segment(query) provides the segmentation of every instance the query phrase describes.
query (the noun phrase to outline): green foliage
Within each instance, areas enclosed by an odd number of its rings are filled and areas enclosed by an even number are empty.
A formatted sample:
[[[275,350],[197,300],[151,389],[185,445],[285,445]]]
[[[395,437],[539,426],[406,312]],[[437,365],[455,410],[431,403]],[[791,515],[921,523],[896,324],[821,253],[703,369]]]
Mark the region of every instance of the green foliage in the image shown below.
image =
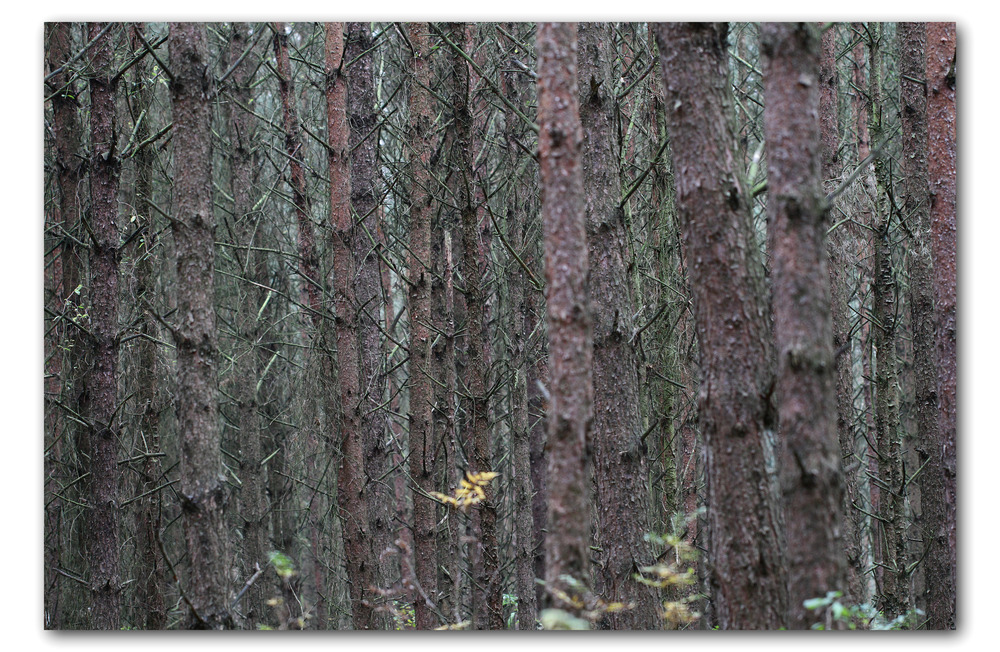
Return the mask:
[[[543,629],[548,630],[590,630],[590,624],[588,620],[581,618],[561,609],[550,608],[542,610],[540,617]]]
[[[613,613],[634,608],[634,603],[627,604],[620,602],[606,602],[593,594],[585,583],[569,575],[562,575],[558,578],[566,590],[539,580],[535,580],[547,587],[547,591],[555,598],[556,602],[576,611],[578,616],[562,609],[554,608],[543,610],[539,617],[543,629],[590,629],[590,624],[598,621],[607,613]]]
[[[396,630],[416,629],[415,616],[415,611],[413,605],[409,603],[397,600],[392,600],[392,611],[394,618],[394,625]]]
[[[503,594],[502,603],[504,607],[513,607],[513,608],[507,618],[506,625],[507,629],[514,630],[514,624],[516,620],[517,612],[518,599],[516,595],[508,594]]]
[[[287,555],[279,551],[271,551],[269,554],[269,562],[274,568],[276,572],[282,579],[287,581],[292,577],[297,574],[292,561]]]
[[[635,580],[645,585],[674,592],[675,596],[678,589],[694,585],[697,580],[693,563],[697,558],[697,551],[682,537],[689,523],[698,517],[698,511],[690,515],[675,514],[672,520],[672,534],[663,534],[649,533],[644,536],[645,540],[664,550],[656,564],[640,568],[638,573],[633,576]],[[699,619],[701,614],[688,606],[701,597],[696,593],[676,600],[667,600],[662,603],[662,617],[669,624],[675,627],[688,625]]]
[[[823,597],[808,599],[802,603],[805,608],[825,617],[825,621],[814,623],[811,628],[815,630],[833,629],[833,623],[841,623],[848,630],[892,630],[915,629],[921,624],[924,612],[918,608],[889,620],[870,604],[845,605],[839,600],[844,595],[839,591],[830,591]]]

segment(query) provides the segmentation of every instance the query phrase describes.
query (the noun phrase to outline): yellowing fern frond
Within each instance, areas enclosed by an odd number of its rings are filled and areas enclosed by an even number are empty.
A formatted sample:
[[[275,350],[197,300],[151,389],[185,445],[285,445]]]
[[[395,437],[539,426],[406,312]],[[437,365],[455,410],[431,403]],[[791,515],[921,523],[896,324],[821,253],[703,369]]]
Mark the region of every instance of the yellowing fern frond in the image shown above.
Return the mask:
[[[493,479],[500,475],[496,472],[489,472],[471,473],[467,471],[462,479],[453,497],[439,492],[429,492],[429,495],[439,502],[457,509],[464,510],[485,500],[486,496],[485,489]]]

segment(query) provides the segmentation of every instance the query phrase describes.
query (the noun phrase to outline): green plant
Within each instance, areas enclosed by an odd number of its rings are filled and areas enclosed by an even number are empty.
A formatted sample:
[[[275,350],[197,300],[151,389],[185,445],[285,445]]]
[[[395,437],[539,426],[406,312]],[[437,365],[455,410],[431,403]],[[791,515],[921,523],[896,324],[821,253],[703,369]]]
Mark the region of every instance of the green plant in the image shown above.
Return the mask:
[[[924,613],[921,609],[914,609],[889,620],[879,611],[869,604],[845,605],[839,600],[844,594],[839,591],[830,591],[823,597],[813,598],[803,602],[804,607],[824,617],[824,621],[813,624],[811,628],[815,630],[832,629],[835,622],[850,630],[892,630],[915,629],[921,624]]]
[[[279,551],[271,551],[269,554],[269,562],[274,568],[276,572],[282,579],[287,581],[292,577],[297,574],[292,560],[286,555]]]
[[[697,557],[697,551],[683,538],[691,521],[699,517],[699,511],[689,515],[678,513],[671,519],[671,534],[647,533],[643,539],[664,550],[659,556],[656,564],[640,568],[634,579],[643,584],[660,589],[667,590],[676,595],[679,588],[695,585],[697,579],[693,564]],[[688,606],[701,597],[697,593],[674,600],[667,600],[662,603],[662,618],[674,627],[692,624],[702,615]]]
[[[502,603],[504,607],[513,607],[507,618],[506,625],[507,629],[514,630],[514,624],[516,620],[517,612],[518,599],[516,595],[508,594],[504,593],[502,599]]]

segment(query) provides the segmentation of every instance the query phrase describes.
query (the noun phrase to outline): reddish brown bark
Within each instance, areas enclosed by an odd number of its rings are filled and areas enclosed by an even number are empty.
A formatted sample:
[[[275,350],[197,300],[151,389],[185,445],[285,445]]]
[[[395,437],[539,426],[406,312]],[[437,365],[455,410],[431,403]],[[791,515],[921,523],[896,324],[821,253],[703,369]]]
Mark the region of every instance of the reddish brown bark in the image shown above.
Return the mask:
[[[137,549],[144,571],[139,577],[132,622],[151,630],[165,629],[167,615],[164,594],[166,583],[165,566],[157,541],[161,526],[161,492],[156,490],[161,481],[159,418],[164,404],[160,387],[163,370],[160,364],[157,350],[158,326],[153,316],[145,313],[140,328],[144,336],[137,340],[138,373],[135,403],[140,411],[138,425],[147,454],[142,465],[142,479],[137,488],[139,494],[150,494],[140,501],[137,516]],[[156,229],[151,210],[153,151],[146,146],[135,153],[134,209],[138,227],[145,230],[135,246],[137,250],[135,296],[141,301],[153,302],[156,286]],[[144,142],[150,135],[148,111],[152,101],[153,86],[148,79],[149,63],[144,59],[135,65],[131,91],[138,101],[133,106],[133,120],[138,122],[135,131],[136,142]],[[130,45],[133,51],[140,51],[143,22],[130,25]]]
[[[372,419],[361,389],[366,385],[360,361],[356,299],[354,293],[355,262],[353,253],[354,221],[351,211],[349,131],[346,108],[347,96],[346,79],[341,73],[344,57],[344,23],[326,23],[327,120],[328,124],[328,158],[330,182],[334,301],[336,328],[339,397],[341,462],[338,472],[338,502],[343,515],[343,531],[354,629],[375,629],[377,624],[369,597],[376,585],[376,568],[368,522],[367,481],[365,477],[364,443],[365,419]]]
[[[464,118],[459,110],[467,104],[468,80],[467,62],[443,42],[441,66],[445,83],[439,94],[446,98],[454,98],[460,105],[450,102],[443,105],[446,127],[435,174],[444,181],[451,199],[431,216],[433,277],[431,295],[434,341],[431,358],[434,396],[433,427],[441,453],[436,459],[435,481],[442,492],[449,493],[457,486],[465,465],[458,440],[459,430],[456,423],[457,386],[456,331],[460,329],[455,319],[455,275],[454,244],[462,245],[457,216],[464,202],[471,173],[463,159],[459,134],[463,127],[458,123]],[[438,581],[442,599],[441,610],[453,623],[464,620],[463,588],[465,577],[462,567],[462,559],[467,548],[461,541],[467,519],[452,511],[444,504],[438,507]],[[465,44],[465,23],[447,23],[445,37],[455,44]],[[467,122],[463,128],[467,139],[468,129]]]
[[[87,339],[87,370],[82,377],[84,383],[82,412],[89,422],[82,435],[81,450],[89,474],[84,484],[88,505],[85,522],[84,551],[88,566],[91,597],[90,629],[115,630],[120,628],[119,510],[118,427],[116,422],[119,343],[118,339],[119,237],[117,226],[120,163],[118,158],[115,107],[117,83],[114,77],[114,29],[106,32],[95,44],[88,55],[95,73],[90,79],[90,188],[91,208],[88,222],[91,235],[90,264],[90,334]],[[106,25],[102,23],[89,23],[89,38],[96,38]]]
[[[930,629],[956,628],[957,578],[956,472],[957,384],[957,266],[957,216],[956,212],[957,190],[956,27],[954,23],[928,23],[926,31],[927,62],[926,67],[928,143],[928,176],[931,180],[930,193],[931,244],[934,270],[936,313],[938,428],[937,439],[929,447],[930,462],[925,471],[943,498],[938,511],[925,512],[924,518],[930,537],[926,573],[929,590],[927,612]]]
[[[351,63],[346,69],[350,156],[350,196],[356,231],[354,240],[356,319],[359,341],[359,358],[366,418],[362,422],[366,472],[371,481],[367,490],[370,534],[376,559],[393,544],[393,502],[391,498],[391,475],[393,467],[384,411],[380,408],[385,388],[379,321],[383,303],[378,252],[381,245],[381,231],[375,195],[377,127],[373,70],[372,36],[369,23],[348,23],[344,61]],[[376,584],[382,588],[391,584],[398,572],[389,568],[390,561],[379,559],[376,571]],[[388,625],[384,615],[376,614],[382,628]]]
[[[62,397],[74,411],[79,412],[80,385],[77,362],[84,347],[82,330],[75,326],[76,308],[82,298],[74,293],[80,284],[81,260],[77,244],[80,212],[79,201],[86,192],[81,186],[85,172],[84,159],[80,152],[81,132],[77,84],[72,81],[73,75],[65,69],[57,73],[72,57],[72,23],[46,23],[46,60],[49,74],[55,73],[46,86],[46,93],[51,94],[53,163],[55,168],[55,203],[51,220],[60,245],[55,252],[49,286],[53,293],[53,310],[67,318],[67,326],[56,331],[66,349],[65,355],[47,348],[46,355],[52,362],[47,371],[53,379],[46,389],[50,396]],[[63,450],[64,433],[72,435],[75,426],[70,422],[62,424],[57,414],[51,422],[46,422],[46,448],[53,447],[45,457],[46,499],[45,546],[45,628],[62,628],[66,620],[66,613],[62,608],[62,598],[67,587],[66,578],[54,570],[62,563],[63,549],[61,528],[65,505],[55,494],[57,488],[58,461]]]
[[[300,284],[304,304],[314,325],[318,324],[321,280],[318,273],[318,262],[313,225],[309,213],[309,198],[306,185],[305,171],[302,162],[304,154],[301,139],[301,128],[295,105],[295,91],[288,49],[288,26],[282,22],[274,25],[275,32],[274,41],[280,95],[283,109],[283,121],[286,152],[288,159],[288,181],[294,194],[292,200],[297,220]]]
[[[605,601],[633,604],[633,608],[606,615],[600,626],[615,629],[657,629],[660,624],[656,592],[632,578],[639,568],[653,564],[652,550],[642,537],[649,532],[646,452],[641,421],[637,354],[633,346],[634,309],[627,272],[625,218],[622,208],[615,117],[617,109],[612,72],[612,34],[608,24],[580,23],[578,30],[579,45],[580,117],[585,137],[582,149],[590,268],[589,297],[593,319],[594,357],[594,480],[596,488],[596,556],[595,591]]]
[[[582,592],[564,579],[567,575],[584,587],[590,586],[590,540],[591,436],[593,425],[593,334],[587,294],[588,261],[581,147],[583,136],[580,122],[577,83],[577,40],[575,23],[539,23],[537,36],[539,148],[541,175],[549,352],[550,405],[548,415],[548,533],[546,539],[546,580],[549,587],[573,595]],[[576,611],[550,591],[545,604]]]
[[[913,235],[907,258],[909,281],[909,301],[914,367],[914,399],[916,415],[916,448],[918,461],[920,496],[919,523],[922,532],[923,550],[928,551],[932,536],[926,526],[928,514],[945,514],[943,486],[935,485],[933,473],[928,473],[934,444],[938,439],[937,400],[937,354],[934,336],[935,326],[933,268],[930,246],[929,184],[927,154],[927,106],[925,41],[926,25],[921,22],[900,22],[898,27],[901,115],[903,150],[906,154],[901,160],[902,186],[900,190],[903,216]],[[916,606],[925,609],[924,596],[935,589],[925,582],[923,596],[918,592]]]
[[[782,443],[782,490],[784,499],[789,580],[789,627],[808,628],[816,617],[805,609],[803,601],[846,588],[846,562],[842,541],[842,517],[843,483],[836,423],[836,391],[833,374],[832,325],[826,255],[826,205],[821,183],[820,129],[815,118],[819,110],[819,40],[813,25],[802,23],[765,23],[761,28],[766,103],[765,130],[768,146],[770,247],[772,258],[774,328],[778,354],[777,394]]]
[[[433,610],[437,597],[435,538],[435,502],[426,494],[433,490],[433,476],[436,448],[432,426],[432,396],[430,372],[430,292],[431,280],[430,233],[431,203],[429,166],[432,149],[434,115],[429,92],[430,85],[429,48],[426,23],[408,23],[407,28],[409,41],[413,52],[409,107],[409,132],[411,180],[410,193],[408,282],[410,335],[409,346],[409,466],[413,492],[414,569],[418,586],[414,601],[417,629],[430,629],[440,624]]]
[[[466,343],[467,347],[466,376],[467,390],[470,396],[466,438],[471,443],[472,463],[469,471],[477,473],[493,471],[491,433],[486,392],[488,334],[486,330],[486,308],[483,287],[486,268],[479,233],[479,217],[473,194],[476,188],[471,114],[469,103],[469,66],[453,47],[450,52],[452,81],[451,108],[454,124],[454,167],[449,172],[449,185],[452,189],[459,209],[462,238],[465,310],[467,329]],[[486,498],[477,508],[473,518],[477,542],[479,563],[473,566],[472,615],[474,629],[504,629],[501,581],[497,543],[497,511],[495,489],[490,485],[486,490]],[[465,45],[467,24],[452,25],[450,37],[458,45]]]
[[[529,272],[519,264],[513,266],[509,274],[512,337],[511,342],[511,362],[514,372],[511,406],[513,412],[511,437],[513,442],[516,547],[514,572],[517,598],[517,628],[522,631],[534,631],[537,612],[535,557],[535,529],[533,515],[533,486],[531,451],[531,421],[529,406],[529,355],[537,322],[531,304],[536,290],[529,284]],[[534,178],[526,173],[515,178],[515,186],[507,197],[507,215],[510,225],[508,233],[513,247],[522,260],[531,260],[530,254],[533,244],[530,240],[529,229],[532,223],[534,194],[518,192],[525,180],[533,183]],[[528,77],[511,68],[501,74],[503,93],[514,106],[524,107],[529,96]],[[511,165],[516,165],[521,155],[517,142],[525,142],[527,129],[523,122],[509,114],[505,124],[505,134]],[[516,35],[516,23],[506,23],[505,30]]]
[[[775,378],[764,271],[751,225],[748,190],[737,163],[736,144],[727,61],[727,28],[725,24],[659,24],[656,31],[666,93],[666,121],[671,143],[684,258],[688,267],[702,371],[699,416],[706,457],[709,584],[717,622],[722,629],[777,629],[786,623],[786,577],[782,555],[780,515],[763,458],[766,439],[778,427],[772,399]]]
[[[218,353],[214,304],[214,237],[215,219],[212,204],[212,142],[210,105],[207,98],[212,86],[205,24],[170,23],[169,64],[172,75],[170,85],[173,115],[174,181],[174,234],[177,283],[177,310],[173,334],[177,350],[176,410],[180,437],[180,491],[183,510],[183,526],[190,572],[183,587],[190,602],[185,626],[194,629],[221,629],[230,627],[227,542],[222,511],[226,500],[225,477],[222,473],[217,390]]]

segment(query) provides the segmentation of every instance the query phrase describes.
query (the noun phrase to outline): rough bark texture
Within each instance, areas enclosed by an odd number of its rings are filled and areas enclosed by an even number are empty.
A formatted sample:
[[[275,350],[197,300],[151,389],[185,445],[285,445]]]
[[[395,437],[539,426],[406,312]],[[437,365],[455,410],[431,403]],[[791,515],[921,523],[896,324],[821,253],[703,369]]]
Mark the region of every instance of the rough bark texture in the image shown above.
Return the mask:
[[[328,124],[328,159],[330,180],[333,274],[339,393],[341,463],[338,473],[338,500],[343,518],[344,543],[354,629],[375,629],[377,624],[369,597],[376,585],[376,567],[368,521],[367,481],[365,475],[364,445],[365,421],[376,417],[368,408],[362,389],[367,387],[360,360],[356,298],[354,294],[355,263],[353,251],[354,223],[350,205],[349,134],[346,107],[346,78],[340,74],[344,59],[344,23],[326,23],[327,120]]]
[[[850,227],[845,221],[834,226],[828,237],[829,270],[833,332],[833,343],[836,367],[837,429],[842,459],[845,467],[843,519],[845,552],[847,557],[848,584],[845,591],[846,599],[852,603],[860,603],[866,600],[863,574],[867,570],[862,563],[860,532],[858,520],[863,514],[856,507],[860,505],[857,472],[860,465],[855,446],[851,346],[850,338],[851,328],[850,308],[848,304],[853,258],[853,246]],[[839,150],[840,134],[838,114],[838,78],[836,62],[836,27],[831,25],[823,31],[821,43],[820,73],[820,117],[822,152],[822,169],[825,194],[834,191],[841,181],[843,166]]]
[[[432,252],[433,276],[431,297],[434,338],[432,349],[432,375],[436,380],[433,389],[434,398],[433,429],[441,452],[436,461],[435,480],[441,492],[449,493],[457,486],[466,463],[461,458],[456,421],[457,377],[456,369],[455,268],[453,254],[453,236],[458,234],[458,215],[468,190],[467,186],[471,173],[464,163],[458,135],[463,126],[467,135],[467,115],[459,112],[467,104],[468,78],[467,64],[453,49],[443,44],[441,65],[444,76],[444,86],[439,93],[444,97],[453,98],[461,104],[449,103],[444,105],[446,128],[435,175],[442,180],[452,200],[432,215]],[[463,574],[461,564],[465,546],[461,541],[465,518],[450,510],[446,504],[438,506],[438,580],[442,598],[441,610],[453,623],[464,620],[462,599]],[[448,23],[445,36],[453,43],[464,44],[465,23]]]
[[[636,351],[633,346],[634,308],[626,266],[626,236],[618,164],[615,84],[612,75],[612,33],[609,24],[581,23],[578,29],[579,48],[578,59],[580,118],[585,136],[582,148],[590,268],[589,297],[593,322],[594,360],[594,480],[596,488],[596,557],[595,593],[608,602],[634,603],[634,608],[606,615],[600,626],[615,629],[656,629],[659,625],[656,591],[632,579],[638,568],[653,564],[652,550],[642,537],[649,532],[645,442],[640,439],[642,433]]]
[[[942,496],[942,502],[924,513],[930,539],[925,579],[929,588],[927,611],[930,629],[956,628],[957,577],[956,518],[957,338],[956,307],[957,294],[956,239],[957,222],[956,53],[956,27],[954,23],[928,23],[926,34],[927,65],[928,176],[931,181],[930,194],[931,243],[934,269],[936,312],[938,427],[937,438],[929,448],[930,462],[924,471]]]
[[[903,218],[913,234],[907,259],[909,282],[909,301],[914,367],[914,397],[916,416],[916,448],[919,468],[925,469],[918,476],[920,491],[920,512],[918,516],[923,551],[928,551],[932,536],[926,528],[928,514],[945,514],[943,488],[934,484],[934,478],[926,472],[938,435],[937,408],[937,366],[936,361],[933,268],[930,246],[929,184],[927,154],[927,106],[925,41],[926,25],[921,22],[901,22],[898,26],[898,35],[902,137],[904,154],[901,161],[902,183],[900,190]],[[918,606],[926,611],[925,595],[917,595]],[[934,589],[925,583],[925,593]]]
[[[514,372],[511,402],[512,416],[512,439],[515,481],[514,498],[516,541],[515,566],[515,583],[517,598],[517,628],[522,631],[534,631],[538,608],[535,563],[535,538],[533,516],[533,486],[531,451],[531,421],[529,405],[529,355],[537,322],[530,305],[536,289],[529,283],[529,271],[518,264],[512,267],[508,281],[512,314],[511,362]],[[535,165],[521,167],[515,181],[515,189],[508,194],[507,211],[511,244],[522,260],[530,262],[533,246],[529,234],[534,214],[531,194],[518,192],[526,176],[533,173]],[[525,76],[511,68],[500,75],[504,92],[511,104],[520,108],[526,106],[530,93]],[[505,136],[512,165],[517,165],[522,154],[516,143],[526,141],[527,129],[523,122],[508,114],[505,121]],[[511,35],[516,33],[516,23],[506,23],[505,28]]]
[[[259,157],[256,153],[257,132],[251,115],[244,107],[251,107],[253,68],[244,62],[233,72],[231,93],[234,99],[230,109],[231,139],[231,186],[236,243],[240,248],[237,257],[240,275],[247,281],[241,284],[235,327],[239,336],[234,394],[240,437],[240,477],[243,483],[239,495],[239,510],[244,542],[244,550],[241,580],[248,581],[259,568],[267,570],[268,532],[265,467],[261,463],[265,456],[258,383],[267,360],[257,344],[264,333],[257,315],[267,297],[260,286],[267,284],[266,256],[260,249],[260,213],[253,211],[254,199],[252,194],[259,167]],[[241,610],[245,615],[247,628],[254,629],[266,620],[265,602],[270,576],[259,579],[248,588]],[[229,57],[235,63],[249,45],[250,25],[236,22],[233,26]]]
[[[876,208],[872,225],[874,240],[873,314],[875,324],[874,343],[876,356],[875,375],[875,439],[878,451],[878,465],[882,499],[878,508],[881,548],[877,552],[876,561],[882,568],[882,586],[880,591],[879,608],[890,619],[907,611],[908,585],[903,505],[903,463],[900,447],[899,416],[900,402],[896,354],[896,297],[898,293],[892,266],[890,224],[890,210],[888,202],[891,180],[885,155],[878,155],[874,161],[876,188]],[[870,62],[869,93],[872,104],[869,129],[870,137],[880,144],[885,137],[882,126],[881,24],[868,27],[873,36],[869,46]]]
[[[283,120],[286,152],[288,159],[288,181],[293,193],[292,201],[294,206],[298,228],[297,242],[299,255],[300,286],[304,304],[315,326],[318,319],[321,282],[318,271],[318,255],[316,251],[314,229],[310,216],[305,171],[302,161],[304,154],[301,141],[301,128],[295,105],[295,91],[288,49],[288,34],[286,24],[278,23],[275,27],[274,45],[280,94],[283,111]]]
[[[146,311],[143,316],[140,328],[144,336],[136,341],[138,364],[137,391],[135,402],[139,410],[137,425],[146,456],[142,465],[142,478],[137,488],[139,494],[150,494],[140,500],[137,516],[136,546],[145,572],[139,576],[132,623],[141,623],[144,629],[155,630],[164,629],[167,621],[164,593],[166,584],[165,566],[157,541],[162,526],[161,511],[161,493],[157,489],[162,480],[159,421],[163,403],[160,381],[165,370],[160,365],[157,340],[160,336],[155,318]],[[153,152],[147,147],[135,152],[134,209],[138,228],[145,229],[137,245],[135,296],[141,305],[145,302],[153,303],[156,294],[157,256],[156,226],[151,213],[153,160]],[[135,65],[131,91],[136,97],[132,117],[137,123],[134,136],[138,142],[144,142],[150,135],[148,110],[152,103],[153,86],[148,79],[148,62],[144,59]],[[143,23],[135,23],[130,28],[130,44],[134,52],[142,47],[138,37],[142,34]]]
[[[935,479],[928,468],[938,436],[937,407],[937,351],[934,340],[934,268],[931,260],[929,186],[927,174],[927,91],[925,82],[927,61],[924,47],[927,29],[925,23],[899,23],[898,32],[901,113],[903,150],[901,165],[903,178],[900,190],[904,218],[913,235],[907,258],[907,270],[910,280],[910,323],[913,330],[914,400],[916,411],[916,448],[919,467],[924,469],[918,477],[920,488],[920,512],[918,516],[924,553],[929,552],[933,536],[926,527],[928,514],[945,514],[943,487],[934,483]],[[925,595],[917,595],[918,605],[926,611]],[[925,593],[934,589],[926,585]]]
[[[433,476],[436,448],[432,426],[432,394],[430,373],[430,297],[431,279],[430,236],[431,202],[429,165],[432,147],[434,117],[429,90],[430,86],[429,47],[426,23],[409,23],[406,28],[413,53],[409,104],[410,184],[409,245],[410,251],[408,268],[410,337],[409,344],[409,458],[410,480],[413,484],[413,523],[415,579],[418,585],[415,598],[416,629],[431,629],[439,624],[432,607],[436,602],[435,503],[426,493],[434,490]]]
[[[118,630],[121,623],[119,532],[120,528],[118,503],[120,475],[118,466],[117,385],[119,349],[118,312],[120,241],[117,225],[120,164],[116,147],[117,134],[115,114],[116,89],[113,36],[118,30],[112,28],[95,43],[90,52],[90,63],[94,71],[90,81],[90,198],[89,230],[91,234],[90,279],[89,369],[84,376],[84,403],[82,413],[88,420],[88,427],[84,429],[81,451],[89,475],[85,481],[87,501],[84,542],[91,596],[90,629]],[[105,27],[105,23],[89,23],[89,39],[96,38]]]
[[[761,27],[766,103],[764,126],[768,145],[770,247],[772,256],[774,328],[778,355],[778,379],[777,390],[782,443],[782,489],[784,500],[789,581],[789,627],[809,628],[816,616],[805,609],[803,601],[846,588],[846,561],[842,540],[843,481],[837,430],[836,399],[826,244],[827,214],[821,182],[819,112],[819,40],[813,25],[802,23],[766,23]]]
[[[590,585],[590,553],[591,517],[590,506],[593,411],[593,345],[592,322],[588,306],[588,261],[581,147],[583,138],[580,122],[577,82],[577,40],[575,23],[539,23],[537,36],[539,148],[544,236],[549,356],[550,403],[548,415],[548,438],[546,578],[549,588],[546,605],[574,610],[550,591],[557,589],[572,595],[582,592],[563,578],[568,575],[583,587]]]
[[[877,452],[874,446],[874,428],[872,347],[872,287],[874,256],[874,240],[871,228],[876,190],[873,167],[869,164],[859,178],[859,200],[853,211],[852,227],[856,246],[855,257],[857,268],[857,312],[860,322],[860,377],[854,382],[861,387],[855,390],[858,395],[855,409],[863,415],[862,433],[864,440],[859,494],[867,498],[868,513],[876,513],[880,500],[880,485],[869,478],[877,477]],[[864,29],[862,23],[853,23],[852,28],[855,44],[852,54],[852,86],[851,101],[854,124],[856,151],[855,165],[860,165],[871,153],[869,130],[869,108],[866,77]],[[879,528],[873,527],[874,519],[867,515],[862,518],[862,565],[866,568],[874,568],[874,551],[879,547],[880,537]],[[876,568],[866,576],[866,590],[869,597],[874,596],[880,568]]]
[[[344,60],[351,65],[346,69],[350,156],[350,190],[351,208],[356,230],[352,245],[355,264],[354,290],[357,310],[355,317],[359,341],[359,363],[363,382],[366,419],[362,423],[366,470],[370,483],[367,490],[370,534],[377,564],[375,580],[380,588],[394,583],[398,570],[389,567],[390,561],[380,559],[393,543],[393,504],[391,498],[391,452],[384,410],[378,408],[382,404],[385,385],[379,324],[383,307],[379,261],[380,231],[374,185],[376,174],[377,121],[373,72],[372,36],[369,23],[348,23]],[[380,629],[388,626],[387,615],[375,614]]]
[[[450,171],[455,200],[459,208],[462,238],[467,351],[466,374],[467,390],[470,396],[466,438],[472,445],[470,471],[474,473],[493,471],[491,432],[486,391],[488,334],[486,330],[486,308],[483,287],[486,268],[479,236],[479,221],[474,199],[475,180],[472,120],[469,104],[469,66],[452,50],[452,87],[451,106],[455,127],[455,169]],[[504,629],[501,581],[497,543],[497,500],[494,487],[487,486],[485,500],[477,507],[473,517],[479,563],[473,567],[472,615],[474,629]],[[451,28],[451,39],[460,38],[457,44],[465,45],[467,25],[459,24]]]
[[[173,117],[174,220],[172,224],[175,246],[177,285],[177,308],[173,335],[177,351],[177,386],[176,411],[181,441],[180,482],[184,533],[190,573],[184,580],[185,594],[190,601],[186,627],[194,629],[223,629],[232,625],[228,602],[228,556],[223,514],[226,491],[221,459],[216,373],[218,358],[214,310],[215,220],[212,205],[212,153],[211,114],[208,99],[212,84],[209,65],[206,26],[194,23],[171,23],[169,66],[173,76],[170,83]]]
[[[656,31],[666,93],[666,121],[671,143],[684,256],[687,261],[703,375],[699,396],[699,419],[706,448],[706,464],[711,598],[718,626],[724,629],[776,629],[785,625],[786,586],[779,507],[771,491],[764,455],[765,438],[778,427],[772,399],[774,388],[774,353],[768,321],[768,304],[763,270],[751,225],[748,190],[736,161],[731,92],[729,88],[725,24],[659,24]]]
[[[54,352],[48,372],[56,379],[48,389],[79,413],[79,393],[78,362],[83,345],[83,331],[75,326],[76,306],[81,300],[75,292],[80,284],[82,263],[77,245],[80,222],[80,201],[85,191],[81,186],[85,172],[84,158],[80,154],[81,131],[77,85],[69,72],[64,70],[53,76],[44,89],[52,95],[52,130],[53,162],[55,169],[55,221],[59,245],[52,274],[51,286],[54,293],[54,309],[68,319],[68,325],[60,333],[68,350],[62,356]],[[45,531],[45,628],[64,628],[68,618],[62,606],[63,596],[73,588],[55,569],[63,565],[65,551],[61,532],[67,505],[63,500],[54,495],[60,486],[58,460],[65,446],[62,441],[78,441],[77,428],[72,422],[66,422],[61,431],[46,424],[46,451],[51,446],[51,452],[45,456],[46,500]],[[49,75],[64,66],[72,54],[72,23],[46,23],[46,56]]]
[[[312,593],[307,597],[317,606],[310,625],[318,629],[325,629],[330,610],[327,594],[327,564],[324,560],[324,548],[334,549],[337,545],[328,540],[330,526],[325,522],[326,500],[321,485],[333,481],[336,474],[323,472],[326,465],[319,462],[321,455],[329,459],[336,455],[332,432],[336,427],[339,406],[331,400],[337,392],[336,375],[332,342],[335,336],[328,321],[322,318],[320,301],[325,284],[320,276],[320,264],[306,178],[305,151],[289,49],[290,25],[276,22],[273,42],[282,109],[287,168],[287,179],[292,191],[292,202],[297,224],[297,242],[300,306],[308,320],[302,324],[304,343],[311,346],[304,376],[306,408],[299,435],[305,439],[306,459],[306,476],[312,480],[315,488],[309,497],[308,535],[311,571],[306,588]],[[288,605],[299,601],[289,589],[283,597]],[[320,419],[319,408],[322,404],[324,421]]]

